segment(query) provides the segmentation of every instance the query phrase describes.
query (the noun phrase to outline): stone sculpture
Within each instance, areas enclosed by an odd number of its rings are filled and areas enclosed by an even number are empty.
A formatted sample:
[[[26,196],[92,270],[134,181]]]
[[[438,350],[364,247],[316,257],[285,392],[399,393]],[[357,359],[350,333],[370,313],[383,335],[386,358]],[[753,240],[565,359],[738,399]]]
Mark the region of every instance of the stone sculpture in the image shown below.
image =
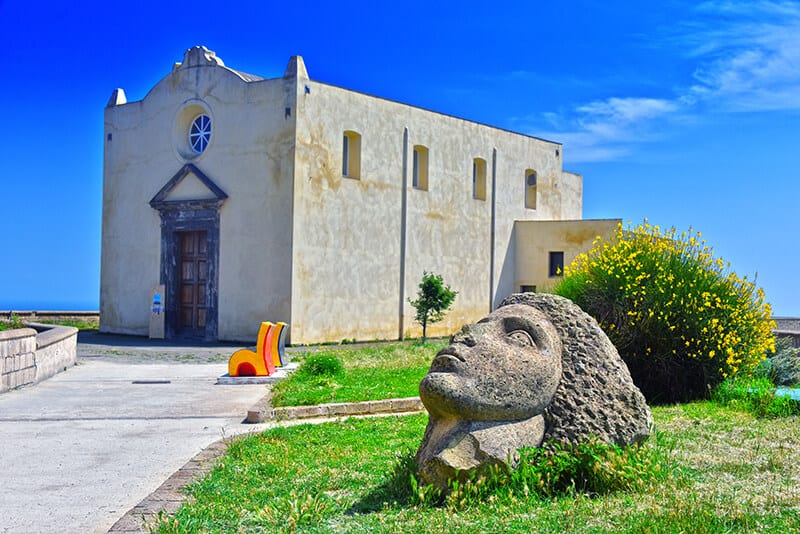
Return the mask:
[[[489,466],[516,467],[519,460],[518,450],[524,447],[537,447],[552,441],[573,443],[593,439],[624,446],[645,439],[650,433],[652,416],[643,396],[633,383],[628,370],[615,348],[595,320],[570,301],[556,295],[525,293],[507,297],[499,308],[474,325],[466,326],[452,337],[451,344],[438,353],[420,387],[420,396],[429,414],[429,421],[416,458],[421,480],[446,490],[451,479],[463,479]]]

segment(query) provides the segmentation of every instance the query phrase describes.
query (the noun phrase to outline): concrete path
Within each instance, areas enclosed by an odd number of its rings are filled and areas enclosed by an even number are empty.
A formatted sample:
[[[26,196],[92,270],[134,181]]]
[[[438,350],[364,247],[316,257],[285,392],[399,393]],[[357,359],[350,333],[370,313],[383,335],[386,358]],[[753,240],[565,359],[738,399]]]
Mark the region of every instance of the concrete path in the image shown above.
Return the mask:
[[[106,532],[116,521],[201,450],[222,437],[264,429],[262,425],[243,425],[244,413],[267,392],[265,385],[215,386],[215,379],[226,372],[226,363],[191,363],[216,359],[211,352],[229,356],[236,347],[208,347],[154,346],[116,345],[105,340],[79,344],[79,365],[37,385],[0,395],[0,533],[63,532],[67,533]]]

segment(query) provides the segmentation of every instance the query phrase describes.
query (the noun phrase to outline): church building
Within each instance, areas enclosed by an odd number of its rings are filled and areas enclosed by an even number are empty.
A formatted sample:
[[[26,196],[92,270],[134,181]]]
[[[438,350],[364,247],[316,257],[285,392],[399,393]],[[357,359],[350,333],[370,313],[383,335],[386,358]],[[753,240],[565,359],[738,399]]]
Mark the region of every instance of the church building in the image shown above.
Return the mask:
[[[282,78],[264,78],[232,69],[206,47],[193,47],[140,101],[128,102],[122,89],[115,89],[105,109],[100,331],[147,336],[151,319],[153,288],[161,285],[166,337],[252,341],[262,321],[290,323],[289,338],[293,344],[358,339],[395,339],[421,335],[408,299],[415,297],[423,272],[438,273],[459,294],[443,322],[429,326],[429,335],[445,335],[484,316],[508,294],[545,288],[578,253],[587,250],[596,236],[611,237],[619,220],[582,220],[582,177],[562,170],[563,145],[311,80],[301,57],[292,57]]]

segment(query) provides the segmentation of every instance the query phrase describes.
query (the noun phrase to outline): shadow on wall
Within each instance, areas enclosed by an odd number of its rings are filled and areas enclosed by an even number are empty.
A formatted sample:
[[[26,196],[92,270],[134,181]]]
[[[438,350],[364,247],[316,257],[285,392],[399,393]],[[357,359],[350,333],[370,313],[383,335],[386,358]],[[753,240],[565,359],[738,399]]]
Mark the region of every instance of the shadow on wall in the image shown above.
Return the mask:
[[[503,266],[498,279],[497,288],[493,296],[492,309],[496,309],[505,298],[510,295],[519,291],[515,286],[516,280],[516,256],[514,246],[516,242],[516,225],[514,225],[507,244],[506,245],[506,254],[502,266]]]

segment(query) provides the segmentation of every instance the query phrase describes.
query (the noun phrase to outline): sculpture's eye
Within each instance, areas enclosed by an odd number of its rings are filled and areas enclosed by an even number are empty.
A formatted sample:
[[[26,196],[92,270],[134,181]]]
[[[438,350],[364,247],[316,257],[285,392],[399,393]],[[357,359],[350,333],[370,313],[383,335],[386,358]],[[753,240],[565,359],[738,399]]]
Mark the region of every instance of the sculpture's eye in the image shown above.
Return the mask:
[[[534,344],[533,340],[531,336],[527,331],[523,330],[516,330],[507,334],[508,338],[517,344],[524,346],[533,346]]]

